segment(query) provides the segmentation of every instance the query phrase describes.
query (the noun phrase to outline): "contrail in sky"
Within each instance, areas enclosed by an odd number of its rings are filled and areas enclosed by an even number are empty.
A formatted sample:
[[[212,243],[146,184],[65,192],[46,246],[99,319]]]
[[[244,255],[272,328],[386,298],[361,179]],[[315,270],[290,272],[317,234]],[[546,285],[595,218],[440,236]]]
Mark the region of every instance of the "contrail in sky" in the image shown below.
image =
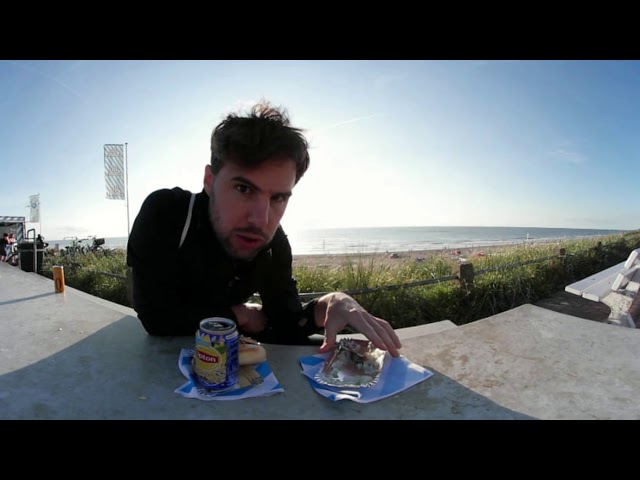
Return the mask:
[[[323,127],[313,129],[309,129],[315,132],[323,131],[343,125],[363,120],[384,116],[383,114],[373,114],[359,117],[339,122]]]
[[[82,95],[75,90],[58,79],[47,74],[38,69],[31,65],[22,62],[18,62],[10,60],[5,60],[24,70],[32,72],[40,76],[57,84],[79,98],[83,99]]]

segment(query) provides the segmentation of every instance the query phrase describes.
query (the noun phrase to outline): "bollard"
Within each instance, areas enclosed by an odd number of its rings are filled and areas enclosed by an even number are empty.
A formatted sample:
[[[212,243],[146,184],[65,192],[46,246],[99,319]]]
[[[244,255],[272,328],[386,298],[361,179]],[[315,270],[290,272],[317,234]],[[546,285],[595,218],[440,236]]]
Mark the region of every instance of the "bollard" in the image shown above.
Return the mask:
[[[461,287],[468,291],[473,287],[474,269],[472,263],[463,263],[458,266],[458,270],[457,274],[459,283]]]

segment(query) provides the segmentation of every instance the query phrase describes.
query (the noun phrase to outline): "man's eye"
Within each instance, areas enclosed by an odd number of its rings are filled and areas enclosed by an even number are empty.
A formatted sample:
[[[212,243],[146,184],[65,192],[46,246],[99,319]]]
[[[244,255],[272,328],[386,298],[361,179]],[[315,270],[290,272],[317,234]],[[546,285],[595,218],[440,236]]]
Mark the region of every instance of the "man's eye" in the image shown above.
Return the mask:
[[[286,203],[288,199],[288,196],[284,195],[277,195],[273,197],[273,201],[276,203]]]
[[[236,190],[243,194],[246,193],[250,193],[251,189],[249,186],[241,184],[235,186]]]

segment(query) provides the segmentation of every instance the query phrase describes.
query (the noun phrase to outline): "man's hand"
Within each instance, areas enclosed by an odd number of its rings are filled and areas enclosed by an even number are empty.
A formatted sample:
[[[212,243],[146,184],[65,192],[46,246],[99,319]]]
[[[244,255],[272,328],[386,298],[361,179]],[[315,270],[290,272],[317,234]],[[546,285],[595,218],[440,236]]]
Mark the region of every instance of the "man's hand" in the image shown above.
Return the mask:
[[[394,330],[387,321],[370,314],[351,297],[343,293],[338,292],[325,295],[318,300],[315,309],[315,317],[317,326],[325,328],[325,338],[319,352],[327,352],[335,346],[337,334],[348,325],[368,338],[375,347],[388,351],[394,358],[399,356],[398,348],[401,348],[401,343]]]
[[[244,304],[232,306],[231,309],[234,313],[236,317],[239,329],[244,333],[249,334],[256,334],[265,330],[267,323],[266,317],[265,317],[260,304],[250,303],[246,303]]]

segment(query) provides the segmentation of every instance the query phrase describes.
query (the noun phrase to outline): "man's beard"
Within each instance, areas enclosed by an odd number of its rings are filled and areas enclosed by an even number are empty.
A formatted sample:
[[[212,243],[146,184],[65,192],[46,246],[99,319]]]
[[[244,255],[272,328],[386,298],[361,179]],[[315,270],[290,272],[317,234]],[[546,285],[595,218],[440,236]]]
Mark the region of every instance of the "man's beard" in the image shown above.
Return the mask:
[[[257,228],[247,227],[233,230],[226,235],[222,230],[220,215],[215,206],[215,197],[212,190],[210,197],[209,208],[209,218],[214,234],[228,256],[234,260],[243,261],[252,261],[258,254],[271,240],[265,232]],[[260,236],[265,239],[265,242],[250,253],[241,253],[236,250],[232,243],[232,236],[237,233],[247,233]]]

